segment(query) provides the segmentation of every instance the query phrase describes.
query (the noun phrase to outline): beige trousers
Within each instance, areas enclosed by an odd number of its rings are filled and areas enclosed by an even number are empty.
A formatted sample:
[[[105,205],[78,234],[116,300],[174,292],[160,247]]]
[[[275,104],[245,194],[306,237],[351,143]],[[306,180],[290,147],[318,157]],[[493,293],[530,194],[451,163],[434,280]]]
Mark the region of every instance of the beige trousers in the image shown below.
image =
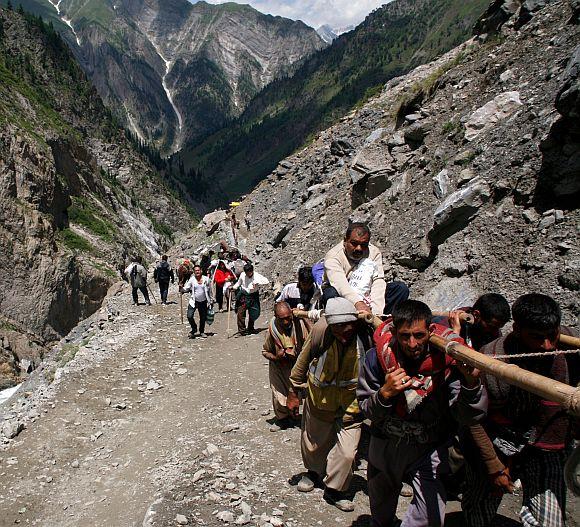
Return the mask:
[[[269,361],[269,380],[272,393],[272,403],[275,417],[280,420],[290,416],[287,406],[287,396],[291,385],[290,380],[290,376],[292,365],[288,360],[282,361]]]
[[[309,405],[312,404],[307,396],[305,401],[302,420],[301,449],[303,462],[306,469],[316,472],[319,476],[324,477],[324,482],[327,487],[339,491],[344,491],[348,490],[353,474],[353,466],[361,434],[362,422],[355,422],[346,426],[340,418],[332,422],[323,421],[312,415]]]

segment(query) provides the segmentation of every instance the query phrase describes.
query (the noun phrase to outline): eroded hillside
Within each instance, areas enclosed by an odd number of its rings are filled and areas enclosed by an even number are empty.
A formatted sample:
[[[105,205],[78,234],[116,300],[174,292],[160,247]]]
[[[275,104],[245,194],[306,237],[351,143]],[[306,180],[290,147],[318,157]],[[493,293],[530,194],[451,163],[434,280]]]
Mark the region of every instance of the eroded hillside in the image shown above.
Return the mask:
[[[315,263],[343,235],[348,219],[369,221],[375,243],[382,247],[386,274],[411,284],[413,296],[425,298],[432,306],[450,307],[463,305],[485,291],[500,291],[511,300],[527,291],[543,291],[554,296],[565,309],[570,323],[578,312],[578,290],[580,286],[580,253],[578,247],[578,198],[580,175],[578,163],[578,89],[579,33],[576,15],[567,1],[556,1],[530,12],[511,2],[497,2],[480,24],[480,35],[435,62],[388,82],[381,94],[316,137],[312,144],[283,161],[235,210],[239,221],[250,211],[252,230],[239,232],[241,248],[256,261],[261,272],[280,282],[289,281],[299,265]],[[209,239],[201,232],[182,245],[185,253],[230,234],[229,222],[225,222]]]
[[[146,159],[137,154],[84,75],[65,44],[54,30],[32,15],[1,9],[0,14],[0,208],[1,285],[0,306],[2,345],[1,362],[8,364],[2,383],[14,382],[18,372],[18,358],[26,358],[37,364],[42,352],[42,345],[67,333],[75,324],[98,309],[108,288],[118,277],[118,267],[134,252],[150,257],[172,243],[171,233],[185,232],[191,225],[191,217]]]

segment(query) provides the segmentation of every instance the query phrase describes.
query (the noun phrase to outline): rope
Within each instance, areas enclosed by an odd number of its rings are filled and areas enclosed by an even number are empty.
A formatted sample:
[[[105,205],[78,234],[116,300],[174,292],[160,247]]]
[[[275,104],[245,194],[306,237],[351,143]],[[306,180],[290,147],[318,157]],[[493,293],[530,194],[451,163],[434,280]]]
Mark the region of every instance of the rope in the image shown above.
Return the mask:
[[[508,355],[499,355],[490,357],[498,360],[505,359],[524,358],[541,357],[562,355],[571,354],[580,354],[580,349],[576,349],[574,350],[565,350],[567,351],[558,350],[551,352],[527,353]]]
[[[497,360],[508,359],[528,358],[552,356],[572,354],[580,354],[580,349],[576,349],[572,350],[558,350],[551,352],[528,353],[514,354],[498,355],[489,357]],[[449,354],[458,343],[455,341],[448,341],[445,347],[445,353]]]

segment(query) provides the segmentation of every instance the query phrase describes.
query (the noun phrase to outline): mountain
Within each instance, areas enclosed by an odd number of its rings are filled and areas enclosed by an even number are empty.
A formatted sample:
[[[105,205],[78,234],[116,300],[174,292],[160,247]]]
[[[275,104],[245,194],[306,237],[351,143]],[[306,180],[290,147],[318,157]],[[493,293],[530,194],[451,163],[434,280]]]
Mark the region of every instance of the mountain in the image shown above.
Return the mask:
[[[151,259],[170,245],[174,234],[186,232],[194,224],[191,216],[148,159],[139,153],[92,86],[59,34],[35,15],[0,8],[0,250],[3,256],[0,266],[0,361],[7,355],[30,359],[37,364],[44,345],[63,336],[79,321],[97,310],[111,285],[120,278],[118,271],[134,253]],[[6,378],[0,364],[0,387]]]
[[[323,40],[329,44],[339,36],[345,33],[352,31],[357,26],[351,25],[345,26],[337,28],[332,28],[329,24],[325,24],[316,29],[316,31]]]
[[[330,44],[334,40],[338,37],[338,35],[329,24],[325,24],[316,29],[316,30],[319,35],[325,42]]]
[[[458,0],[397,0],[373,12],[354,30],[333,41],[332,45],[306,59],[292,75],[271,83],[255,97],[237,120],[193,148],[183,150],[179,155],[187,168],[194,167],[203,174],[203,178],[220,191],[214,192],[214,205],[245,193],[252,188],[286,156],[309,141],[315,134],[340,118],[371,95],[379,92],[386,81],[434,58],[465,40],[470,33],[475,21],[488,5],[487,0],[465,2]]]
[[[564,324],[578,325],[580,278],[580,250],[577,227],[580,221],[580,68],[580,4],[561,0],[520,6],[509,0],[494,2],[481,25],[482,33],[435,61],[389,81],[380,93],[319,135],[308,145],[285,160],[235,208],[238,220],[250,213],[251,229],[239,228],[236,246],[253,261],[258,271],[281,285],[294,279],[298,265],[314,264],[343,237],[348,221],[366,221],[372,232],[372,243],[382,248],[386,280],[402,280],[410,286],[412,298],[424,300],[434,309],[451,309],[472,304],[481,293],[499,292],[512,302],[520,295],[536,291],[553,296],[564,310]],[[231,223],[227,217],[208,238],[200,229],[176,250],[191,254],[224,238],[231,244]]]
[[[83,68],[105,101],[141,140],[153,142],[166,152],[172,152],[213,132],[241,113],[251,98],[268,83],[286,72],[291,65],[326,45],[313,29],[300,22],[262,14],[249,6],[232,3],[213,5],[202,2],[192,4],[186,0],[127,0],[120,2],[113,0],[14,0],[13,4],[22,4],[25,9],[51,20],[66,39]]]

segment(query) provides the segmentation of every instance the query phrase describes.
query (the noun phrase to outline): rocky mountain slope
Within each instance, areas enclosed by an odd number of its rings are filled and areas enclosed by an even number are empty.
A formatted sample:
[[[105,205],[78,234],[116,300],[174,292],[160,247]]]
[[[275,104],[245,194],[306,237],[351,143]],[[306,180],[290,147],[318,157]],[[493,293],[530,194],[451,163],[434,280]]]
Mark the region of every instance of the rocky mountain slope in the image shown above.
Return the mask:
[[[312,139],[315,133],[327,127],[379,90],[386,81],[436,57],[464,41],[470,34],[473,24],[488,5],[488,0],[465,2],[457,0],[396,0],[371,13],[356,29],[341,36],[329,47],[307,59],[292,75],[272,83],[255,97],[240,118],[192,149],[184,149],[179,156],[187,168],[194,167],[202,172],[204,179],[219,187],[214,204],[220,204],[247,192],[272,170],[279,161]]]
[[[97,310],[111,283],[118,279],[118,267],[135,252],[150,257],[169,246],[173,233],[184,232],[191,227],[192,218],[146,159],[137,154],[74,59],[64,42],[54,30],[32,15],[0,9],[0,246],[3,256],[0,266],[0,386],[15,382],[19,371],[19,359],[27,359],[34,364],[20,364],[25,370],[39,361],[43,345],[64,335],[79,321]]]
[[[48,14],[62,32],[79,61],[105,101],[140,139],[153,142],[165,151],[173,152],[224,126],[230,119],[239,115],[253,96],[268,83],[285,72],[290,65],[324,46],[324,42],[313,29],[300,22],[262,14],[247,5],[230,3],[215,5],[199,2],[193,4],[185,0],[129,0],[121,2],[110,0],[15,0],[28,10],[47,17],[47,6],[53,11]]]
[[[471,302],[484,291],[498,291],[512,300],[524,292],[541,291],[554,296],[563,307],[569,324],[579,312],[580,252],[578,244],[580,160],[578,118],[580,99],[578,2],[495,2],[478,26],[483,33],[434,62],[388,82],[379,95],[316,137],[312,144],[283,161],[236,209],[238,219],[251,212],[251,230],[239,232],[241,249],[254,259],[260,272],[279,282],[290,281],[299,265],[315,263],[342,237],[349,219],[369,221],[374,242],[382,248],[386,275],[409,283],[413,294],[434,306],[450,308]],[[180,247],[185,253],[229,235],[229,222],[224,222],[209,239],[201,231]]]

